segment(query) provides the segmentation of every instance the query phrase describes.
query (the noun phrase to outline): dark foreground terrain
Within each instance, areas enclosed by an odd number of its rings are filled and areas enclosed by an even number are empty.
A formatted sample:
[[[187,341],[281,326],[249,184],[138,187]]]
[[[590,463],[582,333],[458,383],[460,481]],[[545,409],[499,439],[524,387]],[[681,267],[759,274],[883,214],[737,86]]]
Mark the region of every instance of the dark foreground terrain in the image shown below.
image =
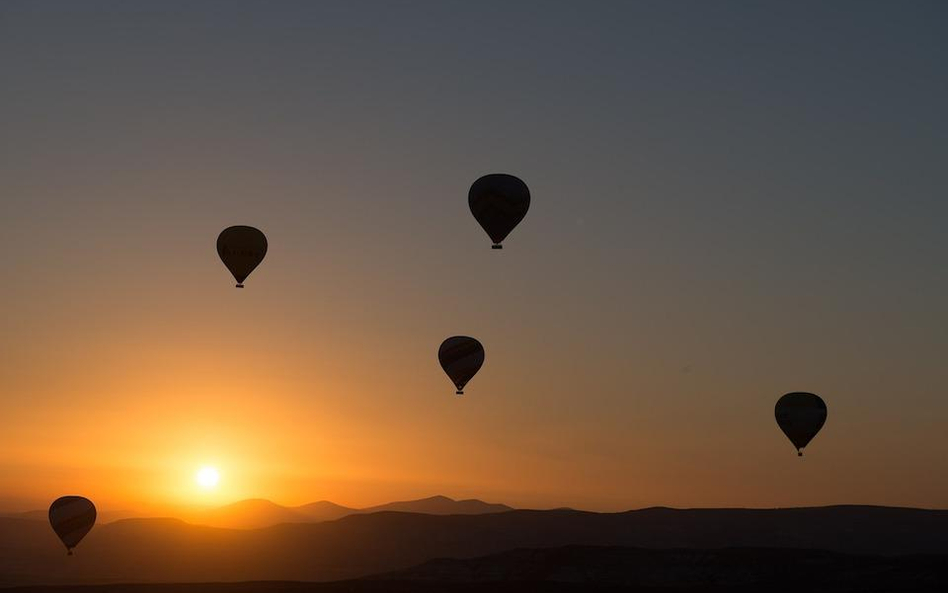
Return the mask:
[[[714,550],[653,550],[623,547],[567,546],[562,548],[522,549],[470,559],[436,559],[406,570],[356,580],[328,583],[260,582],[194,584],[116,585],[17,588],[3,590],[36,593],[180,593],[185,591],[199,593],[279,593],[304,592],[323,593],[426,592],[549,591],[686,591],[697,592],[806,591],[811,592],[876,591],[923,592],[948,590],[948,556],[928,555],[896,556],[854,555],[812,550],[735,548]]]
[[[948,558],[948,511],[876,507],[845,506],[791,509],[647,509],[618,513],[593,513],[569,510],[500,512],[475,515],[438,515],[392,512],[351,515],[334,521],[277,525],[262,529],[238,530],[192,525],[173,519],[128,519],[95,527],[70,557],[45,522],[18,518],[0,518],[0,587],[51,585],[98,585],[114,583],[339,582],[387,574],[386,583],[329,584],[327,589],[304,585],[312,590],[395,590],[393,581],[468,583],[517,580],[525,587],[527,582],[594,582],[601,585],[685,587],[766,583],[768,589],[805,579],[808,591],[825,582],[836,586],[850,578],[859,591],[871,586],[923,587],[942,575],[932,558]],[[520,549],[545,549],[537,552],[513,552]],[[822,550],[826,552],[793,552],[788,550]],[[477,559],[449,561],[438,558]]]

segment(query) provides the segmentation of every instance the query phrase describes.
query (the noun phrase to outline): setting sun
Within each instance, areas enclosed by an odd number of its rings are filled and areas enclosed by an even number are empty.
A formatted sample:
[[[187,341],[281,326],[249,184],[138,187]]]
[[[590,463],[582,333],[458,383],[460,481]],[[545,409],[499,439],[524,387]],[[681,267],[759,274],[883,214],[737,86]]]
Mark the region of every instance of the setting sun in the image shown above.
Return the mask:
[[[216,468],[205,466],[198,470],[195,476],[195,480],[200,487],[207,490],[215,488],[220,480],[220,474]]]

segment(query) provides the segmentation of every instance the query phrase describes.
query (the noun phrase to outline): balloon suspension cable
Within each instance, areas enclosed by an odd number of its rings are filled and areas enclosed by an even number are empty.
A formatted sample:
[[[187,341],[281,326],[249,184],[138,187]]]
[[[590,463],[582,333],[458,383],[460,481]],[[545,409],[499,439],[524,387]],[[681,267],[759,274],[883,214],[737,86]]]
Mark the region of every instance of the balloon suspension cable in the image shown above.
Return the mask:
[[[501,249],[504,247],[500,244],[493,244],[492,247],[492,249]]]
[[[236,288],[244,288],[244,285],[242,283],[238,283],[237,285],[236,283]]]

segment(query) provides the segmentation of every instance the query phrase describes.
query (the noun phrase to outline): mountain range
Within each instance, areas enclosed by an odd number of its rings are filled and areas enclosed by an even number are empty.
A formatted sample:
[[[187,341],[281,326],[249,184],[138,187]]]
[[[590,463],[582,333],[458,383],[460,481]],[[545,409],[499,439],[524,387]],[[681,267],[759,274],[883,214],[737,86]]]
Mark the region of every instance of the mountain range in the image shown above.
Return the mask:
[[[388,511],[443,515],[459,514],[468,515],[501,512],[512,510],[512,508],[502,504],[486,503],[476,499],[456,500],[441,495],[417,500],[401,501],[363,508],[346,507],[329,501],[320,501],[294,507],[286,507],[264,499],[250,499],[187,516],[185,520],[190,523],[226,528],[243,529],[256,529],[284,523],[307,523],[333,520],[355,514],[364,514]]]
[[[435,559],[467,559],[525,549],[545,549],[565,546],[643,548],[654,550],[719,550],[729,548],[772,548],[827,551],[831,553],[885,556],[948,555],[948,511],[866,506],[836,506],[787,509],[685,509],[653,508],[617,513],[598,513],[568,510],[515,510],[478,514],[426,514],[394,511],[362,512],[323,522],[283,523],[260,529],[226,529],[189,524],[177,519],[129,519],[96,526],[70,558],[44,522],[23,518],[0,518],[0,586],[43,584],[252,581],[326,581],[359,578],[409,569]]]
[[[311,523],[338,519],[352,514],[364,514],[388,511],[416,513],[435,515],[469,515],[502,512],[514,510],[507,505],[484,502],[476,499],[456,500],[439,495],[416,500],[399,501],[363,508],[346,507],[329,501],[320,501],[298,506],[284,506],[265,499],[249,499],[218,507],[208,509],[180,511],[179,518],[188,523],[230,529],[258,529],[285,523]],[[129,511],[101,511],[96,523],[103,524],[123,519],[142,518]],[[0,514],[5,517],[47,521],[47,510],[35,510],[21,513]]]

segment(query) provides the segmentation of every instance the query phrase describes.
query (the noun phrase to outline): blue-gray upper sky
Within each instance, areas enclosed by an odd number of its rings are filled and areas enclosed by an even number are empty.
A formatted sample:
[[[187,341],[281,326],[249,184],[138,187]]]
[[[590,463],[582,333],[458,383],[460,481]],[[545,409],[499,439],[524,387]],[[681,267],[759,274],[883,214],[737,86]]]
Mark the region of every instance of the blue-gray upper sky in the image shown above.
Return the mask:
[[[89,474],[89,490],[109,477],[99,496],[116,500],[180,500],[171,487],[138,489],[143,474],[160,481],[196,447],[250,483],[269,482],[274,491],[234,488],[231,495],[263,495],[288,502],[331,497],[354,503],[437,491],[491,497],[515,504],[617,508],[641,505],[758,505],[857,502],[946,506],[945,457],[948,221],[948,4],[941,2],[5,2],[0,5],[0,204],[4,319],[0,323],[0,488],[14,500],[39,500]],[[532,188],[532,211],[496,253],[467,210],[467,188],[488,172],[516,173]],[[829,421],[802,466],[773,422],[773,402],[793,390],[816,391],[829,403]],[[268,234],[271,252],[238,295],[212,249],[218,231],[229,224],[254,224]],[[434,358],[440,339],[460,332],[485,343],[488,361],[460,408]],[[272,448],[239,442],[241,429],[267,408],[286,410]],[[105,430],[90,444],[68,426],[116,426],[136,414],[153,419],[152,432]],[[302,469],[304,449],[319,469]],[[192,423],[178,439],[181,413]]]

